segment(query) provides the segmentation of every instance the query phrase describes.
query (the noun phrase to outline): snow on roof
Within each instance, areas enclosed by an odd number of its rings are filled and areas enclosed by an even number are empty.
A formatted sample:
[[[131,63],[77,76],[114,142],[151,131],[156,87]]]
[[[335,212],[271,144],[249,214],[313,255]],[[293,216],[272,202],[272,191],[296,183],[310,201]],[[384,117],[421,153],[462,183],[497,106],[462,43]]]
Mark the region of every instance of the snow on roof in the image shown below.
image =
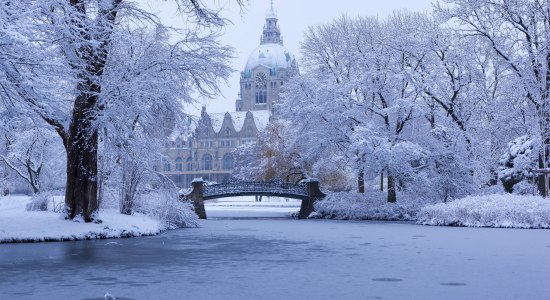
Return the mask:
[[[185,141],[189,140],[188,139],[196,129],[197,122],[197,118],[195,116],[187,115],[187,114],[182,118],[182,122],[175,125],[168,137],[169,141],[175,141],[178,139]]]
[[[285,68],[291,68],[293,59],[292,55],[283,45],[279,44],[262,44],[252,51],[249,57],[245,68],[245,72],[250,71],[259,65],[263,65],[267,67],[272,69]]]
[[[255,111],[251,112],[253,115],[254,121],[257,128],[260,131],[266,128],[269,122],[270,117],[271,115],[270,111],[264,110],[266,111]]]
[[[224,113],[216,113],[214,114],[208,114],[210,118],[212,127],[215,132],[218,133],[221,129],[225,115]]]
[[[235,130],[239,133],[242,129],[248,112],[228,112],[224,113],[216,113],[208,114],[211,120],[212,127],[215,133],[219,133],[223,125],[226,114],[228,114]],[[267,111],[251,111],[252,116],[257,129],[261,130],[265,129],[269,121],[270,116],[270,112],[266,110]]]

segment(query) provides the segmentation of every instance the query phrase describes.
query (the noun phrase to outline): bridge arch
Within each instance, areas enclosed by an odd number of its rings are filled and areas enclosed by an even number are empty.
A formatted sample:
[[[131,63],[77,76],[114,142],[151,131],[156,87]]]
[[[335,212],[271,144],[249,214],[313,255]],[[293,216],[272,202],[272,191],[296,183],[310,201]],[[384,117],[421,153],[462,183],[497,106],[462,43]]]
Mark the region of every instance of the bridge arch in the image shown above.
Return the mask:
[[[320,191],[318,180],[312,179],[306,181],[302,184],[294,184],[283,182],[282,180],[266,181],[244,181],[232,179],[220,184],[208,185],[200,178],[192,181],[192,190],[187,194],[182,196],[183,198],[191,201],[199,218],[206,219],[206,212],[204,206],[204,200],[216,199],[229,197],[242,196],[269,196],[282,197],[302,200],[300,211],[298,215],[299,219],[306,219],[314,210],[313,203],[317,200],[323,199],[326,195]]]

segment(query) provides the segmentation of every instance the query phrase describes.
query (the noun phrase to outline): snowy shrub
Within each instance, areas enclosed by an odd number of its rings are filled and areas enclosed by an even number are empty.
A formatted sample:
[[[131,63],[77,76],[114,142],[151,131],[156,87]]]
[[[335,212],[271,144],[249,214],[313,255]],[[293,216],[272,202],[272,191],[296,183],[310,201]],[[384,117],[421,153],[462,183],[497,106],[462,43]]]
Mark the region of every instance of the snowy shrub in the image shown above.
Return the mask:
[[[527,135],[517,138],[509,143],[506,152],[501,157],[499,163],[498,176],[507,192],[511,193],[515,190],[514,186],[518,183],[522,181],[530,178],[531,174],[530,169],[531,169],[537,166],[537,162],[539,149],[538,150],[539,141],[535,138]]]
[[[31,198],[31,202],[29,202],[26,206],[26,210],[29,211],[47,211],[48,209],[48,202],[53,201],[53,197],[50,194],[46,193],[38,193],[40,194],[36,194]]]
[[[550,200],[537,196],[525,196],[505,194],[495,194],[486,196],[468,197],[450,202],[437,204],[424,207],[417,216],[417,223],[424,225],[440,225],[453,226],[486,227],[529,228],[543,228],[550,229]]]
[[[62,191],[56,190],[52,190],[54,191],[43,192],[39,194],[32,196],[31,200],[26,206],[26,211],[50,211],[58,213],[64,213],[65,209],[64,195]]]
[[[146,194],[140,194],[135,204],[134,211],[140,213],[154,217],[162,221],[167,229],[173,229],[187,227],[196,227],[198,218],[194,212],[191,204],[179,200],[176,192],[172,193],[155,193],[151,192]]]
[[[326,198],[315,203],[315,207],[318,217],[327,218],[353,220],[375,220],[404,221],[415,220],[416,215],[427,202],[424,200],[420,200],[401,194],[400,199],[397,203],[388,203],[386,200],[386,194],[379,191],[369,191],[365,194],[355,193],[348,193],[344,192],[328,194]]]

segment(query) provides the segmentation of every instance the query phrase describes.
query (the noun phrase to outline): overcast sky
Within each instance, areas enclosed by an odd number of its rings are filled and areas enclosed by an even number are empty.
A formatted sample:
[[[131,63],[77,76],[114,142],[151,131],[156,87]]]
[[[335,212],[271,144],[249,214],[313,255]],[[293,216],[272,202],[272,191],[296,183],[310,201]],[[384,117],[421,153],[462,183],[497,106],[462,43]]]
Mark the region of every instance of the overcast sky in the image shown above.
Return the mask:
[[[278,16],[279,24],[284,41],[284,45],[297,59],[300,66],[300,43],[308,27],[328,22],[344,14],[352,17],[357,16],[376,16],[383,18],[395,10],[406,9],[414,11],[427,12],[431,11],[431,0],[341,0],[337,1],[315,0],[274,0],[274,6]],[[213,4],[222,10],[222,15],[231,20],[234,24],[227,27],[221,41],[235,48],[236,54],[232,67],[237,70],[229,80],[228,84],[221,87],[223,95],[213,100],[201,100],[197,106],[196,111],[199,111],[202,104],[206,104],[208,112],[222,112],[235,110],[234,104],[239,92],[239,76],[245,65],[249,55],[259,44],[267,10],[270,6],[270,0],[251,0],[245,11],[241,16],[240,10],[235,0],[208,0],[204,3]],[[163,9],[162,18],[174,18],[172,14]]]

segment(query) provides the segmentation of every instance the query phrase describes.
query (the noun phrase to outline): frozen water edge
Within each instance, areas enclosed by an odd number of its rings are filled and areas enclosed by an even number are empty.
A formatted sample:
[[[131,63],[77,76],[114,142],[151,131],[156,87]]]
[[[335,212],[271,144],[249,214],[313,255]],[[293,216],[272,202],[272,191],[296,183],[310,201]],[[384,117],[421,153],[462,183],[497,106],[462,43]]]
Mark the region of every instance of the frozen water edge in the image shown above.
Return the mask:
[[[100,210],[100,217],[102,222],[98,224],[73,221],[64,219],[64,215],[48,211],[26,211],[25,206],[31,198],[27,196],[10,196],[8,197],[0,197],[0,243],[27,242],[66,241],[131,237],[156,235],[162,232],[165,227],[161,221],[141,214],[137,214],[130,216],[121,214],[116,210]]]
[[[111,241],[82,241],[70,243],[28,244],[0,244],[0,297],[8,299],[101,299],[106,291],[122,299],[284,299],[294,298],[317,299],[541,299],[550,293],[547,279],[550,275],[550,237],[545,230],[527,230],[422,226],[407,224],[321,220],[280,219],[203,220],[200,228],[168,231],[159,236]]]

